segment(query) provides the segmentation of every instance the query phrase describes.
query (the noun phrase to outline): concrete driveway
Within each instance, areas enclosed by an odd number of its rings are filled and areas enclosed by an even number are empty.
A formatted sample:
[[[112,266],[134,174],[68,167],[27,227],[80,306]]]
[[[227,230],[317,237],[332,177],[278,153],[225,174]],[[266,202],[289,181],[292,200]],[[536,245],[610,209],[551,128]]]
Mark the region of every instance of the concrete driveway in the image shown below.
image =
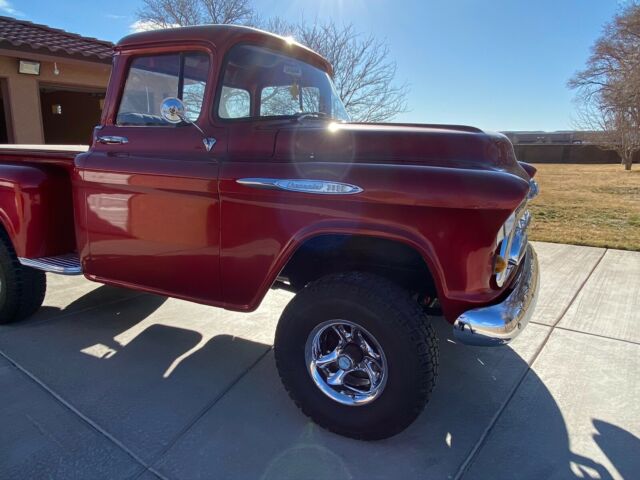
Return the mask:
[[[449,324],[435,318],[441,341],[441,372],[431,401],[419,419],[404,433],[381,442],[358,442],[320,430],[296,409],[279,383],[271,349],[276,321],[291,295],[274,290],[258,311],[247,316],[175,300],[102,286],[77,278],[50,276],[45,308],[21,324],[0,327],[0,479],[48,478],[291,479],[463,478],[467,479],[564,478],[639,478],[640,466],[640,253],[543,243],[537,244],[543,274],[541,295],[533,322],[511,346],[490,349],[465,347],[452,341]]]

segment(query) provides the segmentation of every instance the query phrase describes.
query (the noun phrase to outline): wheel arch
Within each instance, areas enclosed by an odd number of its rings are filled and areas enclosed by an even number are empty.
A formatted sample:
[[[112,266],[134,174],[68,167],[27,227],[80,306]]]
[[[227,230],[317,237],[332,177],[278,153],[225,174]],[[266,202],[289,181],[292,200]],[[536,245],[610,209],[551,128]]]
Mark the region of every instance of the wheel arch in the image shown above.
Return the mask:
[[[421,285],[426,288],[414,290],[418,293],[422,293],[441,298],[446,290],[442,269],[431,247],[424,238],[418,237],[408,232],[400,232],[387,229],[367,228],[354,229],[346,227],[342,228],[335,226],[331,228],[318,228],[307,230],[292,238],[273,265],[265,282],[265,286],[253,303],[255,309],[270,287],[276,286],[280,281],[286,279],[294,291],[299,289],[309,282],[328,274],[349,270],[360,270],[378,274],[398,282],[406,288]],[[318,246],[321,253],[321,259],[327,260],[330,252],[330,267],[319,270],[310,269],[305,277],[296,279],[288,278],[310,267],[310,257],[318,253]],[[398,267],[415,267],[408,285],[403,283],[397,276],[389,275],[389,268]],[[373,266],[372,259],[377,261],[384,258],[386,260],[376,264],[376,268],[367,268]],[[335,269],[346,259],[342,269]],[[351,256],[356,253],[355,261]]]

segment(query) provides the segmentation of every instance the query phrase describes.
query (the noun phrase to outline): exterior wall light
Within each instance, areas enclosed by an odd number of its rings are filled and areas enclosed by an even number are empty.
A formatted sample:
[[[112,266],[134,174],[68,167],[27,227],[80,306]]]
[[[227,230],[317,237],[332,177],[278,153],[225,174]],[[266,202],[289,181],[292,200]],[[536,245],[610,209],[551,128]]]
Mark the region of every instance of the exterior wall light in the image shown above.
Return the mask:
[[[19,73],[23,74],[34,75],[40,75],[40,62],[24,60],[19,60]]]

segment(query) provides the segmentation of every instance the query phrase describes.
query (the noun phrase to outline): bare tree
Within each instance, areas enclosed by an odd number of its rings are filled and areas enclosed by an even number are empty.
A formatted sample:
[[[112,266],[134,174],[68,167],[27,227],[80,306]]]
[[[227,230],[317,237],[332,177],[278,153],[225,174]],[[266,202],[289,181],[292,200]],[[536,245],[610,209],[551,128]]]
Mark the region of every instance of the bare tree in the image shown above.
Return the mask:
[[[602,36],[596,41],[584,70],[577,73],[569,82],[569,87],[578,90],[577,99],[580,105],[578,123],[580,127],[591,131],[586,138],[601,146],[617,152],[627,170],[631,169],[634,157],[640,150],[640,6],[634,2],[623,9],[614,17],[613,21],[605,26]]]
[[[246,25],[257,25],[266,30],[285,36],[292,36],[299,42],[323,55],[334,66],[334,79],[339,95],[352,119],[365,122],[386,121],[407,110],[408,85],[395,83],[397,64],[390,59],[390,52],[387,44],[371,35],[367,36],[359,34],[351,24],[339,25],[331,21],[306,23],[303,19],[295,24],[276,17],[266,21],[258,21],[250,0],[143,0],[143,8],[138,11],[138,21],[133,25],[142,30],[209,23],[222,24],[234,23]]]
[[[582,140],[597,145],[603,149],[615,151],[619,156],[626,170],[631,170],[634,156],[640,151],[640,130],[637,126],[637,120],[631,115],[613,108],[607,108],[600,106],[584,106],[579,110],[577,123],[578,127],[584,130],[579,136]]]
[[[290,23],[276,17],[262,25],[263,29],[285,36],[289,36],[324,56],[334,67],[334,79],[339,95],[352,119],[364,122],[379,122],[388,120],[407,110],[406,98],[408,93],[408,84],[395,84],[397,64],[389,59],[390,53],[388,45],[371,35],[365,36],[359,34],[351,24],[339,25],[331,21],[306,23],[303,19],[297,23]]]
[[[138,20],[137,24],[149,29],[154,28],[168,28],[178,26],[188,26],[208,23],[219,24],[251,24],[254,19],[254,11],[249,0],[143,0],[143,6],[137,13]]]
[[[254,10],[248,0],[201,0],[202,5],[206,15],[206,20],[216,24],[239,24],[248,25],[253,23],[255,17]]]

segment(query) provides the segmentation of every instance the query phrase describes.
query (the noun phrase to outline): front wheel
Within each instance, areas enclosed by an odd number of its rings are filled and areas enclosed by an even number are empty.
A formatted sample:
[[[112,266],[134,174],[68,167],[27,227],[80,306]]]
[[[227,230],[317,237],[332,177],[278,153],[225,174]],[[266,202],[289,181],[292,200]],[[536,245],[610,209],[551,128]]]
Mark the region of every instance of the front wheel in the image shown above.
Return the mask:
[[[292,398],[305,414],[321,426],[344,436],[369,440],[387,438],[400,432],[412,423],[427,403],[437,375],[438,361],[438,348],[436,335],[417,302],[403,289],[386,279],[366,273],[352,272],[327,276],[309,284],[287,306],[277,327],[275,345],[276,364],[283,383]]]

